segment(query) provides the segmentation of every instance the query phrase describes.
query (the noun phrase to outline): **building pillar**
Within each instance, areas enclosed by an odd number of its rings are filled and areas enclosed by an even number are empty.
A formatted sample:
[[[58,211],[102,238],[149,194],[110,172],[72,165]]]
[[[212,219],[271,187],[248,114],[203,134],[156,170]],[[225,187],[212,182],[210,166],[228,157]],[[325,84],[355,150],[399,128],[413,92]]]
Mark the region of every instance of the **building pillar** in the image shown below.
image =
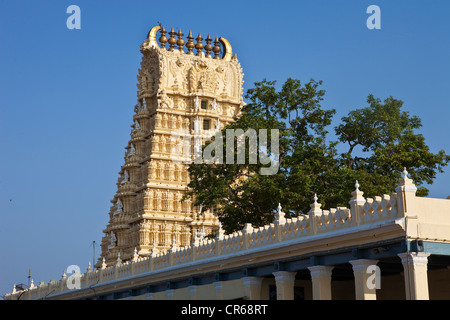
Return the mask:
[[[335,266],[313,266],[307,268],[310,270],[312,282],[313,300],[332,300],[331,287],[331,281],[332,271]]]
[[[378,260],[364,259],[355,260],[349,261],[352,265],[354,275],[355,283],[355,300],[376,300],[376,286],[373,285],[372,281],[372,277],[376,276],[375,277],[376,282],[381,275],[380,274],[376,274],[379,270],[377,266]],[[375,276],[373,273],[373,271],[368,267],[375,266],[374,270]]]
[[[246,295],[249,300],[261,300],[261,287],[263,279],[262,277],[243,277],[242,279]]]
[[[169,289],[167,290],[166,291],[166,295],[167,299],[171,300],[172,298],[173,300],[174,291],[173,289]]]
[[[431,253],[421,252],[409,252],[407,253],[403,253],[397,254],[401,259],[403,265],[404,273],[406,296],[407,300],[429,300],[428,276],[427,271],[428,257]]]
[[[277,296],[277,300],[293,300],[294,298],[294,290],[295,278],[296,272],[279,271],[277,272],[273,272],[274,277],[275,276]]]
[[[190,285],[189,287],[190,299],[193,300],[198,300],[198,290],[196,285]]]
[[[216,299],[219,300],[223,300],[223,288],[222,281],[217,281],[213,283],[215,287],[216,293]]]

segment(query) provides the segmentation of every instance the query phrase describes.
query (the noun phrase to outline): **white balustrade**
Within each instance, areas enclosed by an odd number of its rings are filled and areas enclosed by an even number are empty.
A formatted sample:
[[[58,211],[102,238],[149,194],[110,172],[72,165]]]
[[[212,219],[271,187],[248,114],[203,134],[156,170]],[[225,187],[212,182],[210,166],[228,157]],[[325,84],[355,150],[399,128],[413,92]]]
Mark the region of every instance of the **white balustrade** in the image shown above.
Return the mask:
[[[397,207],[397,193],[365,199],[361,197],[362,192],[357,189],[351,202],[357,205],[351,205],[351,209],[343,207],[333,208],[326,210],[321,209],[316,197],[310,213],[287,219],[279,206],[273,223],[263,226],[254,228],[248,223],[243,230],[238,231],[212,239],[205,239],[199,242],[183,247],[174,247],[167,251],[158,252],[145,257],[136,257],[132,260],[82,274],[81,279],[81,287],[128,277],[134,274],[141,274],[165,268],[172,265],[176,265],[217,256],[225,255],[243,250],[266,246],[277,242],[307,237],[316,233],[321,234],[344,228],[350,228],[363,224],[369,224],[383,220],[397,218],[399,211]],[[32,299],[38,299],[59,292],[69,291],[66,284],[67,278],[44,285],[40,285],[29,290],[28,297]],[[13,294],[20,294],[20,291]]]

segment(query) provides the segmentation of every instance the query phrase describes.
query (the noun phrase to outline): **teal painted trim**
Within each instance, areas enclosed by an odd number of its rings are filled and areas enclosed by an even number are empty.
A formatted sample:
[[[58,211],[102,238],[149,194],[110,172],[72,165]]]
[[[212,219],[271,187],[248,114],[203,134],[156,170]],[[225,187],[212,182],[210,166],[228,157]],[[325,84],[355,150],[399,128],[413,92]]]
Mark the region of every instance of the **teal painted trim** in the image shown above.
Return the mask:
[[[408,247],[409,251],[416,252],[426,252],[432,254],[441,255],[445,255],[450,256],[450,243],[438,242],[433,242],[421,240],[411,240],[413,241],[408,241]]]

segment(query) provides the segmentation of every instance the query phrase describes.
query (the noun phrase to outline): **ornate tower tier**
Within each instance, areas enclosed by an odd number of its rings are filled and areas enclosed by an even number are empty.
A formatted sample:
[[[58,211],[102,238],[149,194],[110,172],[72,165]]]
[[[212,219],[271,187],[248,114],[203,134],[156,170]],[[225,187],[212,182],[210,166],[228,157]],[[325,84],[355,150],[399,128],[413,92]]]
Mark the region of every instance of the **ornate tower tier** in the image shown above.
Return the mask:
[[[181,246],[189,245],[196,235],[202,232],[207,234],[218,228],[219,221],[213,212],[201,212],[201,208],[194,207],[189,200],[181,201],[189,183],[188,166],[193,160],[198,141],[195,137],[201,137],[203,142],[228,123],[232,122],[234,116],[239,116],[242,105],[243,79],[242,69],[227,40],[216,37],[214,42],[208,34],[203,46],[201,34],[194,40],[191,31],[185,42],[181,30],[167,32],[163,27],[157,26],[152,28],[140,49],[143,55],[138,77],[137,102],[131,128],[131,138],[128,144],[117,184],[118,189],[113,199],[109,214],[110,220],[103,233],[101,258],[96,266],[100,266],[104,260],[108,265],[115,263],[119,257],[122,261],[132,259],[133,255],[146,256],[157,250],[164,250],[174,245]],[[160,35],[158,45],[157,36],[158,30]]]

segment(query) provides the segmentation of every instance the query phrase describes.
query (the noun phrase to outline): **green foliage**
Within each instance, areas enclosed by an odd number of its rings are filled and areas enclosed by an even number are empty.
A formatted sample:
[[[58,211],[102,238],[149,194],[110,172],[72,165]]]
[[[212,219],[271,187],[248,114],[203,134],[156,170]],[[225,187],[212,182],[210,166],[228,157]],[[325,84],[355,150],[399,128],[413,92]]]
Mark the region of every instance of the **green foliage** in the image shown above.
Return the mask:
[[[369,107],[351,111],[348,116],[342,118],[342,123],[335,128],[336,133],[341,141],[349,146],[348,152],[341,155],[341,166],[346,168],[356,176],[364,190],[366,196],[373,196],[391,192],[395,187],[404,167],[406,167],[418,189],[417,195],[422,196],[428,195],[428,190],[422,185],[426,183],[431,184],[435,178],[437,172],[443,172],[443,168],[449,162],[450,158],[442,149],[436,154],[431,153],[422,135],[414,132],[422,126],[421,121],[417,116],[410,116],[408,112],[401,110],[403,102],[392,97],[385,99],[384,103],[370,95],[367,100]],[[356,154],[355,148],[359,146],[362,150],[362,154]]]
[[[279,143],[279,154],[271,154],[270,142],[267,149],[269,156],[277,157],[279,168],[275,175],[260,175],[260,169],[265,166],[259,159],[254,165],[249,162],[251,152],[255,152],[246,145],[245,164],[221,164],[191,164],[188,170],[191,179],[186,197],[192,197],[195,205],[212,210],[217,214],[226,232],[230,232],[241,229],[248,222],[258,227],[271,222],[276,208],[279,202],[287,214],[293,216],[308,213],[314,193],[318,194],[323,207],[347,206],[357,179],[366,196],[388,194],[394,190],[405,166],[418,189],[417,195],[425,196],[428,192],[423,183],[432,184],[437,172],[441,172],[450,160],[449,156],[442,150],[435,154],[431,153],[423,136],[414,132],[421,127],[421,119],[402,110],[403,102],[390,97],[382,101],[369,95],[367,101],[370,106],[349,112],[334,129],[339,141],[327,141],[327,128],[331,123],[335,110],[322,108],[321,103],[326,92],[320,89],[321,81],[317,82],[312,79],[303,85],[299,80],[288,78],[278,92],[275,87],[276,82],[263,80],[247,91],[248,104],[243,108],[241,116],[221,131],[224,137],[227,129],[255,129],[278,129],[280,134]],[[348,145],[348,151],[339,155],[337,151],[339,144]],[[225,156],[226,144],[225,138],[222,148]],[[203,146],[204,150],[214,139]],[[238,153],[235,146],[235,160]]]

